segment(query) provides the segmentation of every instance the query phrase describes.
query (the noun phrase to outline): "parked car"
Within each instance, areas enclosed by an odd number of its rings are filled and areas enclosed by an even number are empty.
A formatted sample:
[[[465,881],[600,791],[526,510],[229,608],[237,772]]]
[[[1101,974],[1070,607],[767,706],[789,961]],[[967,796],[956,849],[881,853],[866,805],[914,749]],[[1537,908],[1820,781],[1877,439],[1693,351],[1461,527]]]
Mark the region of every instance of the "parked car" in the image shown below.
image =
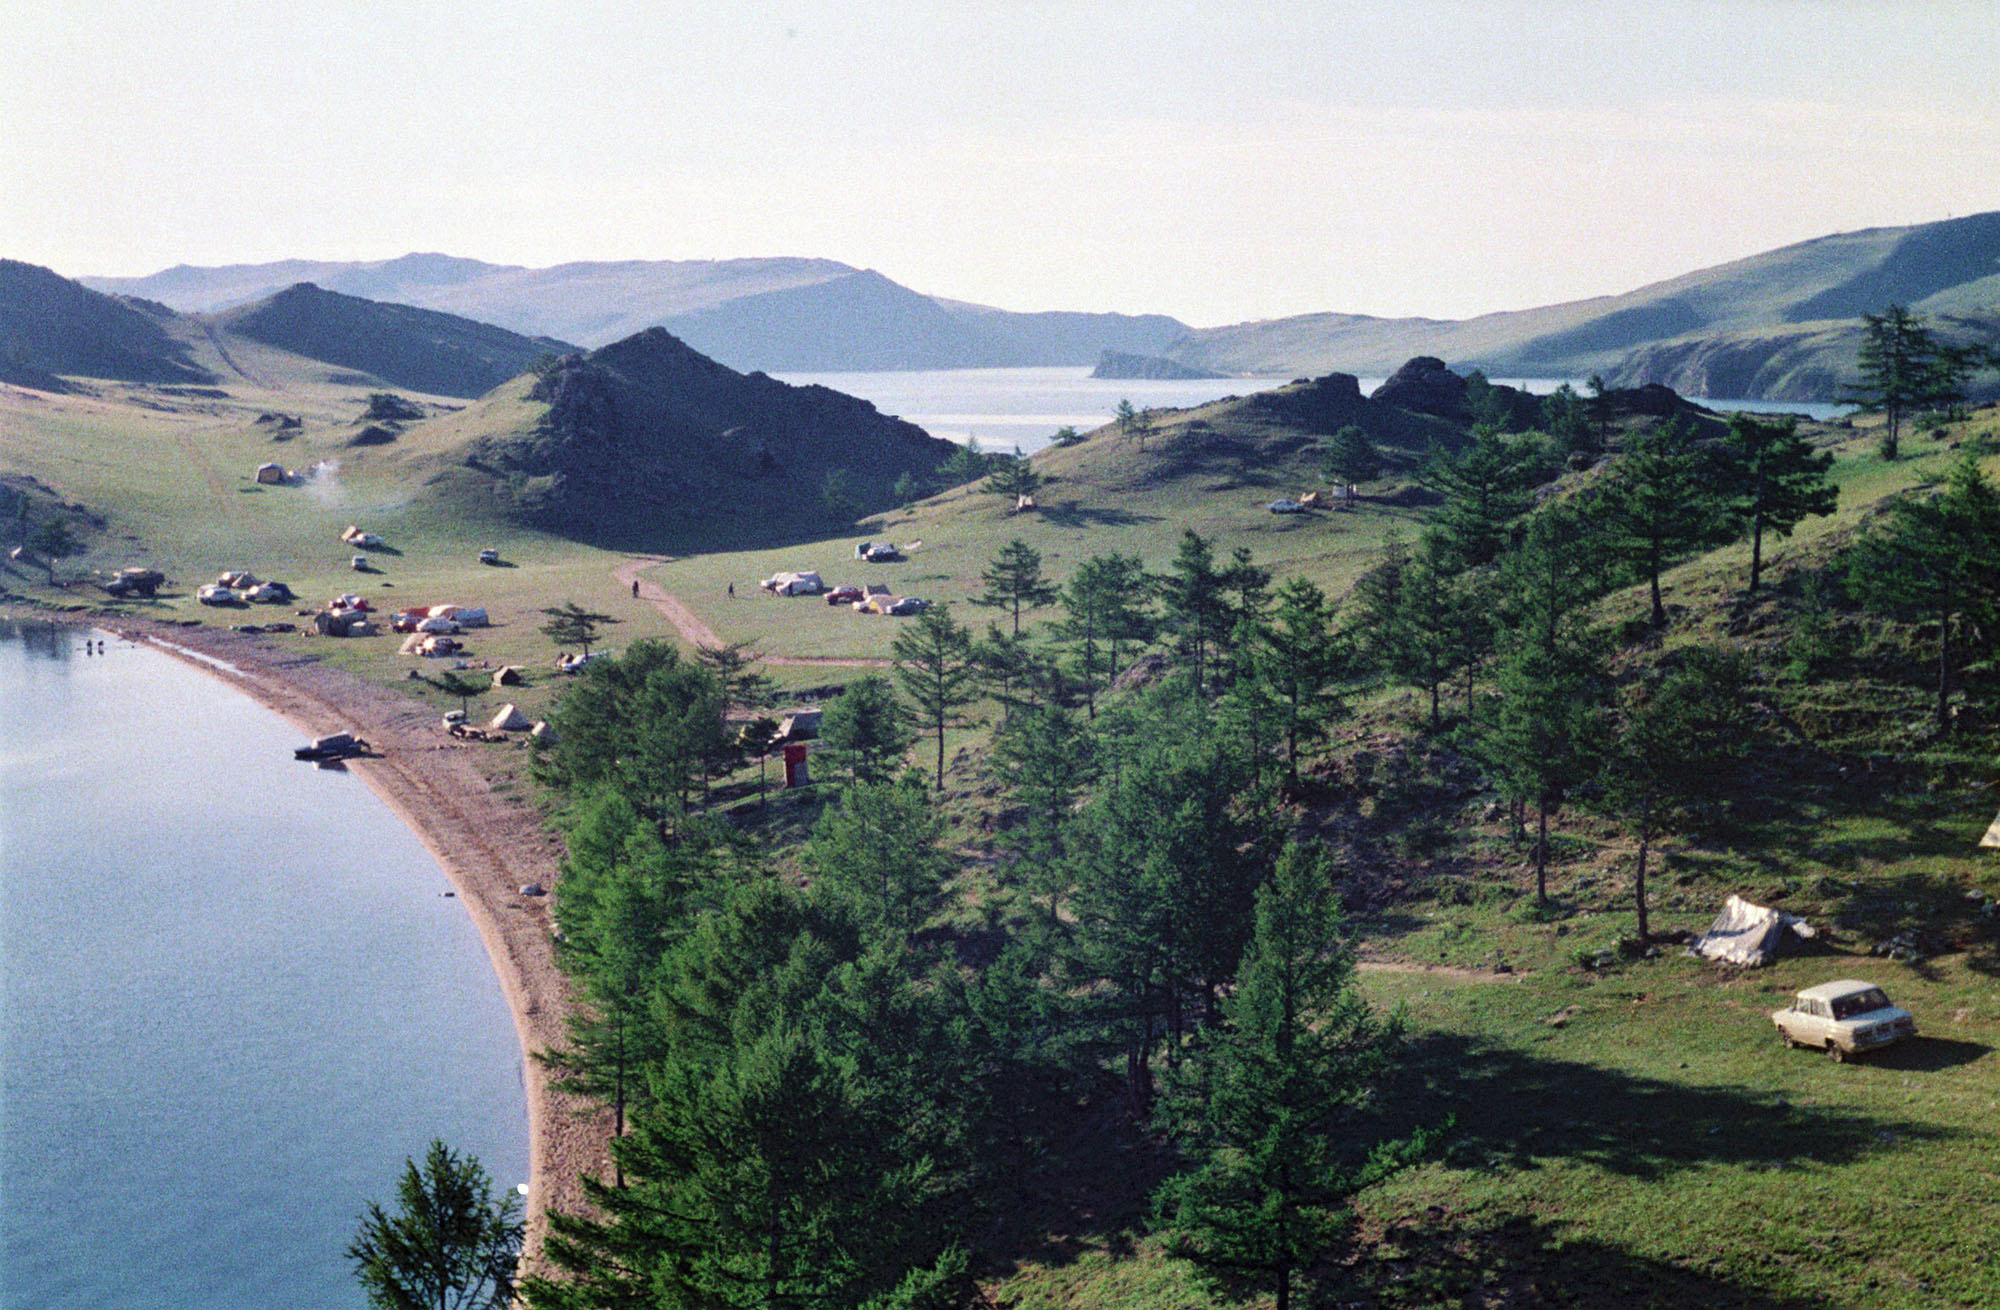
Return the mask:
[[[917,597],[903,597],[892,600],[882,612],[892,616],[906,616],[915,614],[929,607],[930,601]]]
[[[1275,514],[1296,514],[1305,512],[1305,507],[1299,501],[1287,498],[1281,498],[1270,503],[1267,507],[1269,511]]]
[[[478,552],[478,563],[489,565],[497,565],[500,561],[500,553],[497,549],[485,548]]]
[[[841,585],[828,592],[826,597],[828,606],[835,606],[843,604],[850,604],[862,598],[863,594],[861,589],[857,586],[849,585]]]
[[[897,562],[903,560],[903,554],[891,543],[875,543],[869,545],[862,554],[861,558],[870,563]]]
[[[236,605],[241,603],[241,599],[235,591],[219,584],[204,584],[197,589],[196,598],[200,603],[208,605]]]
[[[1912,1014],[1891,1004],[1883,989],[1873,983],[1845,978],[1798,991],[1791,1006],[1772,1013],[1771,1018],[1789,1047],[1823,1048],[1835,1062],[1915,1036],[1917,1029]]]

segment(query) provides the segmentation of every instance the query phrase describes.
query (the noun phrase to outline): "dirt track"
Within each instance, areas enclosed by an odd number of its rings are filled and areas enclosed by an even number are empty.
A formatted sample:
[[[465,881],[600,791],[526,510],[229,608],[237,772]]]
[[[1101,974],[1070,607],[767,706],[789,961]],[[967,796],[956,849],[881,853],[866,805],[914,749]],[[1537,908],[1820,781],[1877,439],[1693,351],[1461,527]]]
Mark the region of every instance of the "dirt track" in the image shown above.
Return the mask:
[[[620,585],[630,591],[636,583],[638,598],[652,603],[672,624],[683,639],[696,647],[718,648],[727,644],[677,597],[641,576],[642,570],[654,564],[668,562],[667,557],[639,557],[627,561],[617,569],[615,575]],[[891,660],[870,657],[763,655],[759,657],[762,663],[773,666],[884,668],[890,666]]]

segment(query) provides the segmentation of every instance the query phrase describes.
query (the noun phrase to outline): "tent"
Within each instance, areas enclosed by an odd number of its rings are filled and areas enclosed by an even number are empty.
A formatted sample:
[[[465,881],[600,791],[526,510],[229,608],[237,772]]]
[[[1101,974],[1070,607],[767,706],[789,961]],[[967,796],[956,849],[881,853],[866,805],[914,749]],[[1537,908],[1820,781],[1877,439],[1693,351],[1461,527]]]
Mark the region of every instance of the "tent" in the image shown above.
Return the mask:
[[[284,483],[286,479],[286,471],[281,464],[267,462],[258,466],[255,473],[256,482],[263,485],[278,485]]]
[[[1768,907],[1758,906],[1732,894],[1707,932],[1696,939],[1690,949],[1696,956],[1746,967],[1759,967],[1769,964],[1782,953],[1796,953],[1819,934],[1802,919]]]
[[[508,731],[522,731],[531,729],[532,723],[519,710],[515,704],[510,702],[504,705],[492,718],[488,724],[489,729]]]
[[[530,736],[548,746],[556,745],[558,739],[554,729],[546,720],[539,720],[534,722],[530,730]]]
[[[1995,819],[1990,824],[1978,844],[1982,848],[2000,848],[2000,815],[1996,815]]]
[[[499,687],[521,685],[523,681],[523,669],[519,666],[505,665],[495,671],[493,675],[493,687]]]

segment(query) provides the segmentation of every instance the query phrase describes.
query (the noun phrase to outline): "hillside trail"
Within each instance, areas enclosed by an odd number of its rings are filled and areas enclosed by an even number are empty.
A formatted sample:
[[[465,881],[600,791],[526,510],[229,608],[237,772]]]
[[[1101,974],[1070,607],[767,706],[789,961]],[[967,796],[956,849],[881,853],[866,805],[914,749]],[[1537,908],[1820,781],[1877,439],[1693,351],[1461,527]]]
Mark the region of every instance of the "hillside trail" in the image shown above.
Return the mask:
[[[1513,983],[1522,981],[1526,975],[1519,971],[1502,973],[1489,969],[1419,963],[1407,961],[1376,959],[1359,959],[1355,965],[1357,972],[1388,974],[1421,974],[1465,982],[1490,983]]]
[[[255,386],[268,388],[267,382],[245,370],[231,355],[224,344],[217,328],[211,324],[203,324],[209,343],[226,366],[244,380]]]
[[[652,565],[672,561],[670,556],[643,556],[629,559],[614,572],[618,583],[629,592],[636,586],[636,597],[651,603],[672,624],[683,640],[698,648],[719,648],[727,644],[679,598],[641,576],[641,571]],[[759,661],[770,666],[816,667],[886,668],[892,662],[884,658],[868,657],[761,655]]]

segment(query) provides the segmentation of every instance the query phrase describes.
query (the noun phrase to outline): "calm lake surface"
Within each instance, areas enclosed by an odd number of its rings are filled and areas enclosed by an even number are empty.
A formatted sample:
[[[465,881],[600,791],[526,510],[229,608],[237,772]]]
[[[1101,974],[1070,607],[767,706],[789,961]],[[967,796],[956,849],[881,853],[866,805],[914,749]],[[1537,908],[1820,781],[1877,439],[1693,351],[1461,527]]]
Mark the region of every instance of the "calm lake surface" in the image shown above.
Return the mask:
[[[935,436],[962,442],[975,439],[982,450],[1005,452],[1017,447],[1029,455],[1048,445],[1053,434],[1064,425],[1087,431],[1112,420],[1122,398],[1139,408],[1187,408],[1232,395],[1245,395],[1287,384],[1289,376],[1186,381],[1094,380],[1086,366],[952,370],[773,374],[782,380],[799,385],[815,383],[869,400],[882,412],[913,422]],[[1766,402],[1696,398],[1696,402],[1721,411],[1800,413],[1822,421],[1850,412],[1852,407],[1813,402]],[[1496,377],[1490,380],[1544,395],[1557,389],[1566,379]],[[1359,378],[1364,396],[1380,386],[1383,377]],[[1575,390],[1585,391],[1583,379],[1568,379]]]
[[[435,1137],[479,1157],[501,1189],[527,1179],[527,1120],[516,1033],[477,933],[433,858],[356,776],[291,761],[302,734],[274,714],[160,652],[108,639],[106,653],[86,655],[80,633],[0,622],[0,1305],[12,1310],[361,1306],[344,1253],[366,1200],[393,1205],[401,1165]]]

